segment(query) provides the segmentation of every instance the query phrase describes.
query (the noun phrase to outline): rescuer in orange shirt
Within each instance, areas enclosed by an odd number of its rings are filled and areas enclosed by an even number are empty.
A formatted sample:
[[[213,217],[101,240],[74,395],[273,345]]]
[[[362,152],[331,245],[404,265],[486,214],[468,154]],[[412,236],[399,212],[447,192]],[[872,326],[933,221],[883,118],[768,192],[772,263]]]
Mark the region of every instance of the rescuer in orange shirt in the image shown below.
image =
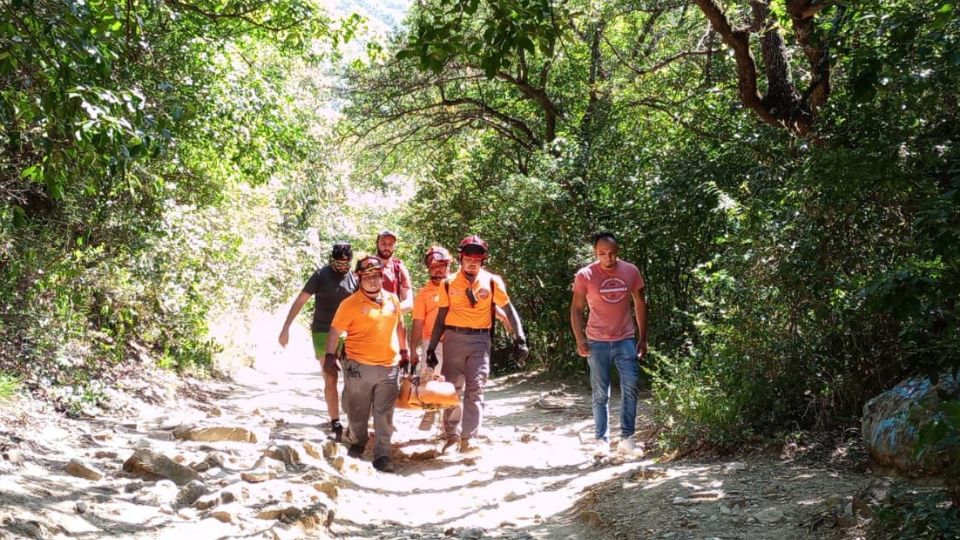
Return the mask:
[[[519,316],[510,301],[503,278],[482,268],[490,250],[487,243],[477,235],[469,235],[458,244],[460,270],[448,280],[449,285],[440,290],[437,317],[427,349],[426,360],[428,367],[433,368],[440,362],[435,351],[443,338],[444,358],[441,373],[448,382],[452,382],[462,397],[460,406],[443,411],[443,426],[446,439],[443,451],[458,444],[461,453],[476,449],[475,439],[482,424],[484,400],[484,386],[489,375],[491,341],[497,305],[502,308],[514,332],[519,356],[522,361],[529,354]]]

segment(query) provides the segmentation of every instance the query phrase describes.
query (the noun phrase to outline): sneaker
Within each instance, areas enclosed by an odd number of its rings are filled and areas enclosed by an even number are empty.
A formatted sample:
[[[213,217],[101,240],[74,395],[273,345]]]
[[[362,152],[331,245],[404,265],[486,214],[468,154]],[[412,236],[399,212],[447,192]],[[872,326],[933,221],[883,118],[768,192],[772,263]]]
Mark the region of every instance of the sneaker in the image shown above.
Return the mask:
[[[422,431],[430,431],[435,421],[437,414],[436,410],[431,410],[425,412],[423,416],[419,425],[418,429]]]
[[[448,437],[445,442],[440,452],[442,455],[450,448],[460,443],[460,439],[456,437]]]
[[[597,439],[594,443],[594,447],[592,453],[593,456],[600,458],[604,457],[608,455],[610,450],[610,446],[608,441],[603,439]]]
[[[373,462],[373,467],[377,470],[382,472],[391,473],[395,472],[395,469],[391,459],[387,456],[383,456],[376,458]]]
[[[342,440],[344,428],[339,419],[335,419],[330,422],[330,429],[332,433],[333,440],[337,442],[341,442]]]
[[[364,445],[354,444],[349,447],[348,452],[348,456],[354,458],[360,458],[364,451]]]
[[[637,456],[642,457],[644,453],[642,448],[636,446],[631,438],[623,438],[618,442],[617,449],[618,453],[629,456]]]
[[[460,442],[458,451],[461,453],[474,453],[479,452],[479,447],[476,442],[468,438],[463,438]]]

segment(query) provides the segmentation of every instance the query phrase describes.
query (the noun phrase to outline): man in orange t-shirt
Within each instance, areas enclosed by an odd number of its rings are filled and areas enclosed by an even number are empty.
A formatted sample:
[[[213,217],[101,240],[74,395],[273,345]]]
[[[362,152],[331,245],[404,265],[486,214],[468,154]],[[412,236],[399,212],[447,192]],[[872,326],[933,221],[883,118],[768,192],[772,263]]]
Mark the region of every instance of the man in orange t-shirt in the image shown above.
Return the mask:
[[[444,360],[441,371],[446,380],[453,383],[462,398],[460,406],[444,411],[443,426],[446,439],[443,451],[458,443],[461,453],[476,449],[475,438],[482,424],[484,399],[484,386],[489,375],[491,340],[497,305],[502,308],[514,332],[521,360],[529,353],[520,319],[507,294],[506,287],[501,277],[482,268],[489,251],[487,243],[477,235],[470,235],[461,241],[459,247],[460,270],[450,278],[448,287],[440,290],[436,322],[427,348],[426,363],[431,369],[439,363],[436,351],[441,339],[444,339]]]
[[[324,371],[336,373],[339,369],[335,353],[339,337],[346,333],[344,344],[346,358],[343,365],[345,373],[342,403],[348,418],[349,433],[345,437],[350,443],[349,456],[359,458],[364,451],[368,439],[367,426],[372,411],[375,435],[373,467],[384,472],[394,472],[391,456],[392,417],[399,388],[398,383],[399,370],[409,365],[405,330],[401,314],[400,301],[396,295],[383,290],[383,265],[379,258],[370,255],[359,259],[356,266],[359,283],[359,290],[341,302],[331,323],[330,334],[324,359]]]

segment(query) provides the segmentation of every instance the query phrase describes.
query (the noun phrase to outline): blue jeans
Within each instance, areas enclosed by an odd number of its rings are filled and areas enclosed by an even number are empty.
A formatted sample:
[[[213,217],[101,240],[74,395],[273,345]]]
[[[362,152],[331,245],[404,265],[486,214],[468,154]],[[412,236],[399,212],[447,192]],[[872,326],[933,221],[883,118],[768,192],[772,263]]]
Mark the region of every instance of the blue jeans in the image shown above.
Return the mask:
[[[608,404],[610,395],[611,369],[615,366],[619,374],[622,399],[620,427],[621,437],[626,438],[634,435],[638,396],[639,365],[636,353],[636,341],[634,337],[617,341],[598,341],[588,340],[589,353],[588,360],[592,390],[592,403],[596,437],[601,440],[608,440]]]

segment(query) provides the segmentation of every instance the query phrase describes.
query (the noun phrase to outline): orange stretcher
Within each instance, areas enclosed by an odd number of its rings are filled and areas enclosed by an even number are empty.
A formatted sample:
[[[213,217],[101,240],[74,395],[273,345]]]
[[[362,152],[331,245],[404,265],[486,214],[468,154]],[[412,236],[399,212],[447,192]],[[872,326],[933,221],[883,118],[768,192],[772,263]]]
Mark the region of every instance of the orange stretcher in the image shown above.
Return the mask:
[[[405,374],[400,381],[396,407],[403,409],[439,409],[457,406],[460,401],[453,384],[445,381],[435,380],[422,381],[418,379]]]

